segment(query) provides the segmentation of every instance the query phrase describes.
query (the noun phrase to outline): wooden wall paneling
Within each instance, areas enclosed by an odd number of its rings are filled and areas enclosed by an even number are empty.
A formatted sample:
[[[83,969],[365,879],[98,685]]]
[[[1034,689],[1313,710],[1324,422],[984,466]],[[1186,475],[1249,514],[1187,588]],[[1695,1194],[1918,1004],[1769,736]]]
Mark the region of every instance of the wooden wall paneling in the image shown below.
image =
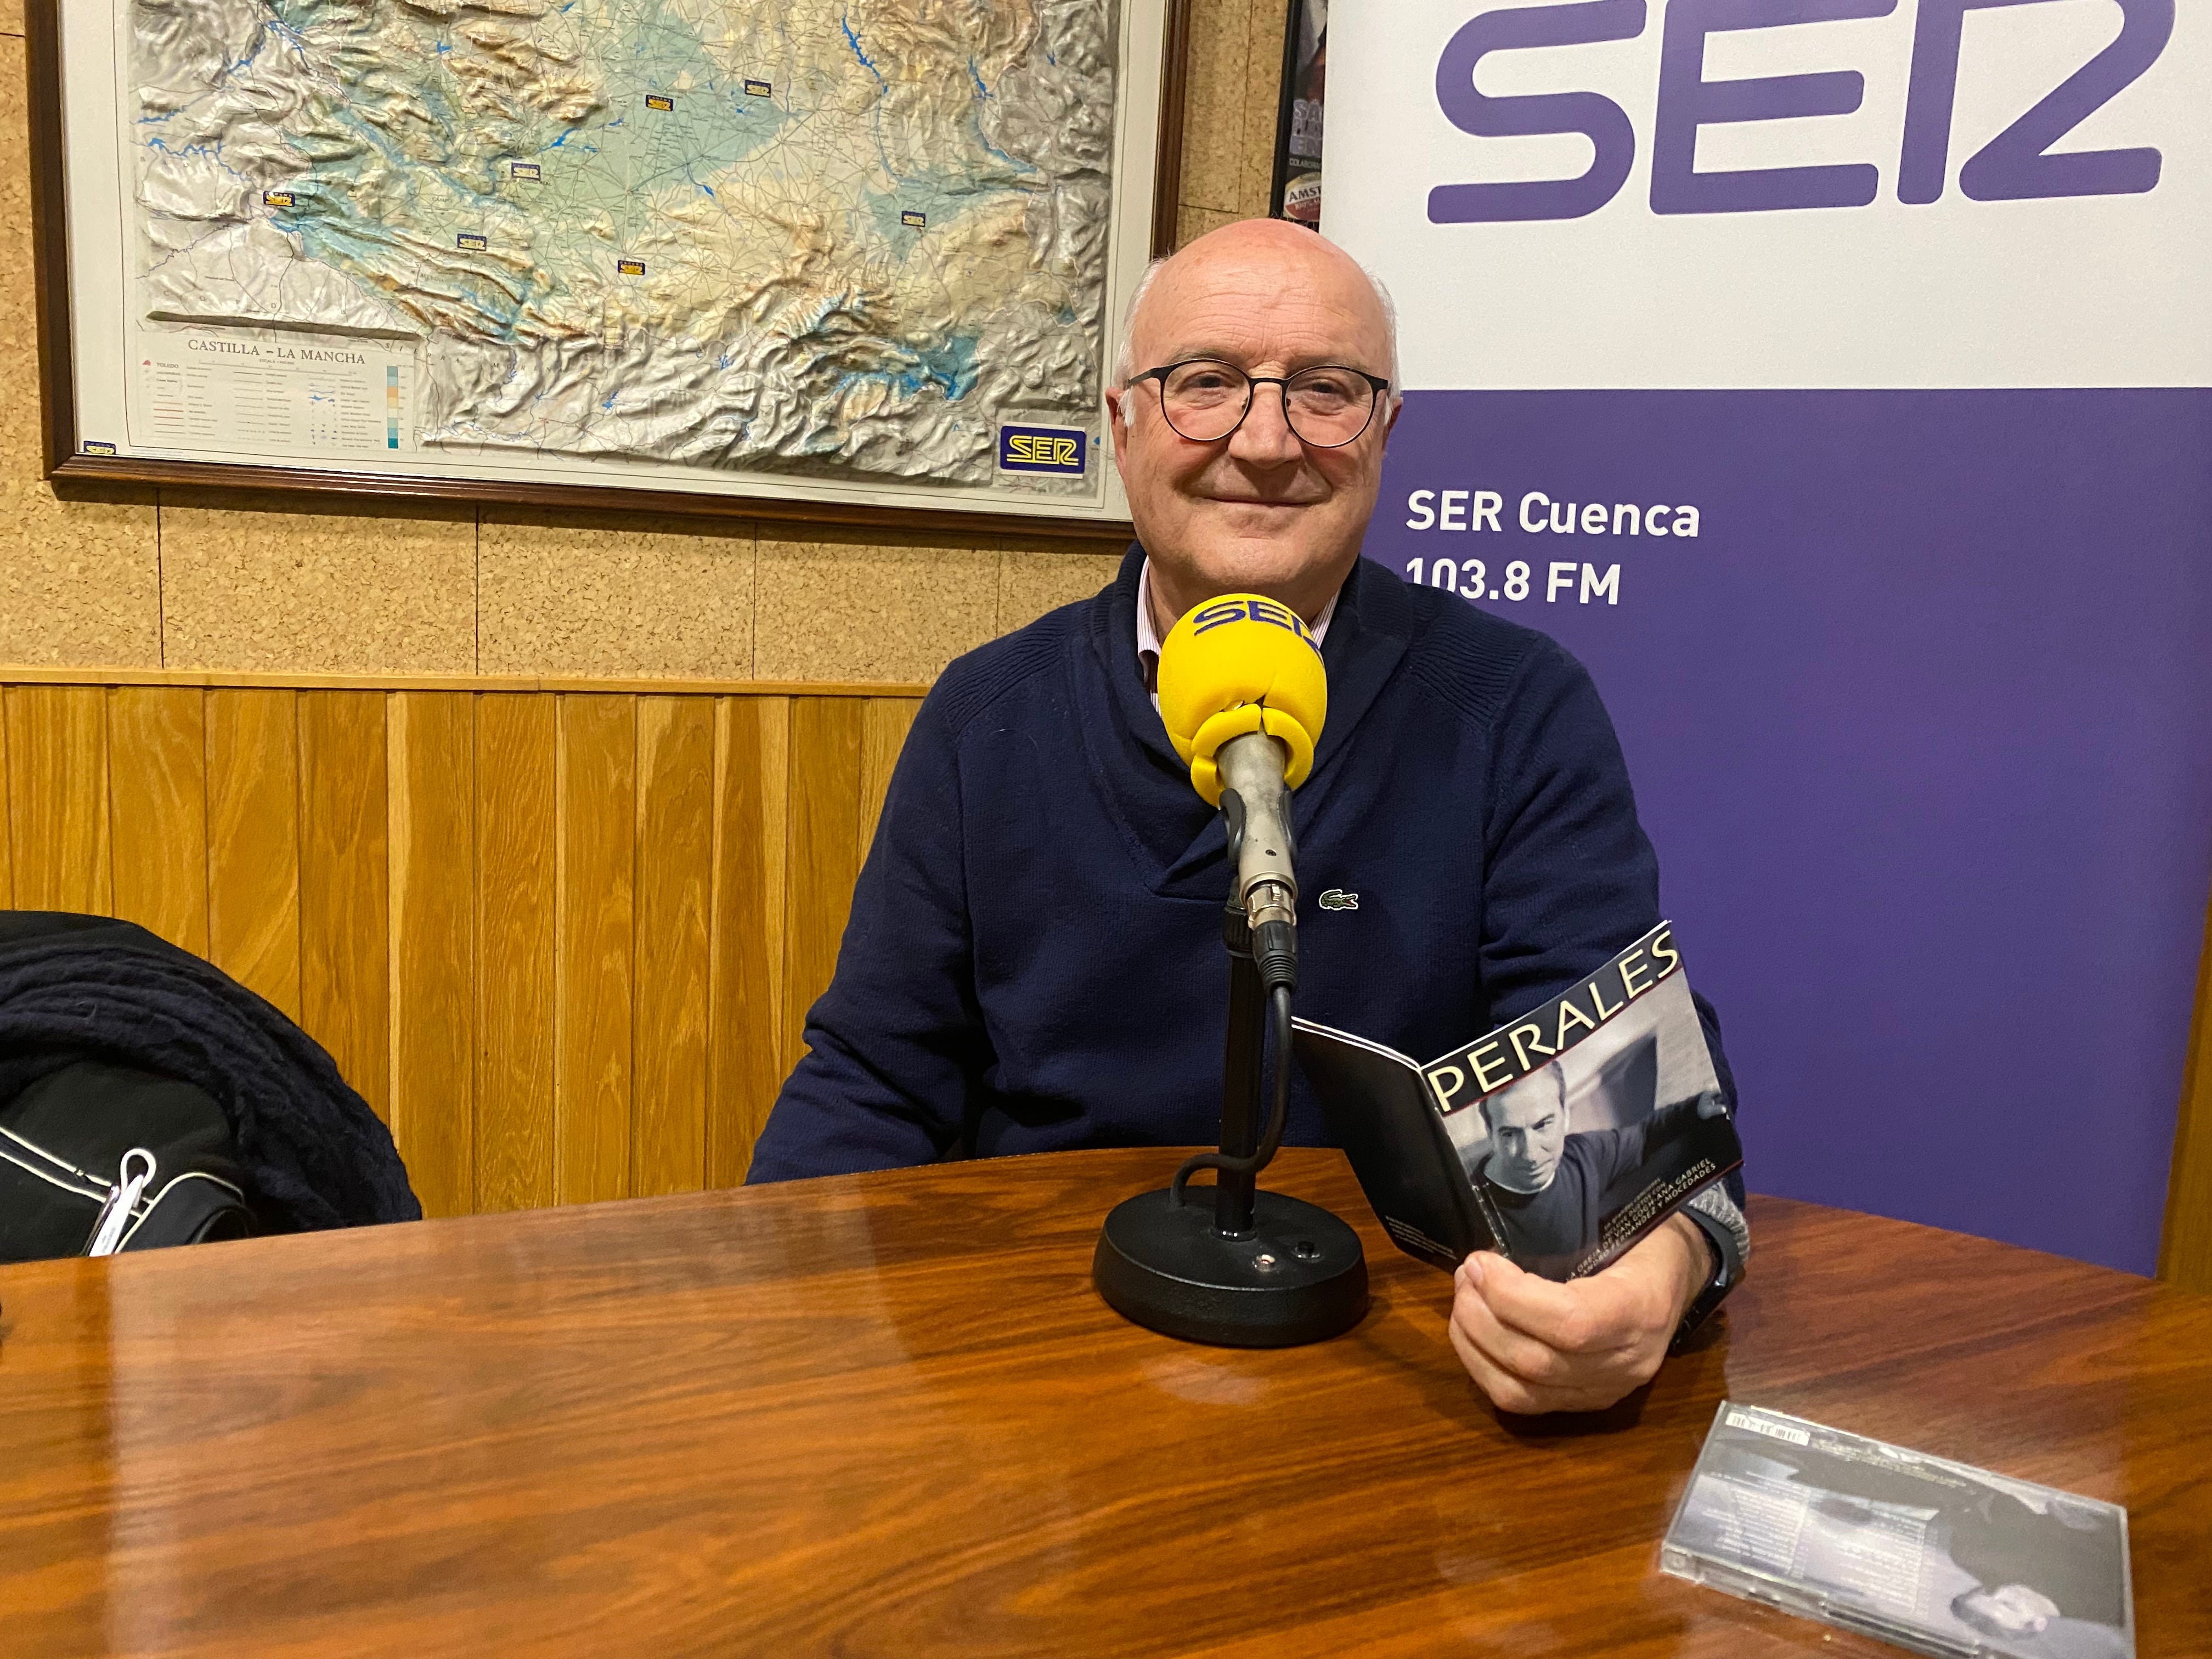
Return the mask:
[[[805,1051],[804,1024],[806,1010],[831,979],[860,864],[865,705],[848,699],[799,697],[793,702],[790,745],[790,824],[787,860],[786,961],[783,1052],[787,1063],[794,1064]]]
[[[209,952],[205,694],[197,688],[118,686],[108,693],[109,794],[114,915],[143,926],[173,944],[204,957]]]
[[[313,690],[300,693],[301,1024],[331,1054],[341,1073],[386,1123],[390,1123],[390,950],[386,696],[380,692]]]
[[[556,1124],[555,1200],[562,1203],[592,1202],[630,1196],[633,1130],[634,898],[637,836],[636,699],[629,696],[571,695],[561,698],[558,732]]]
[[[872,842],[893,770],[904,742],[919,710],[921,699],[902,697],[869,698],[863,706],[861,795],[862,815],[858,851],[863,863]]]
[[[209,958],[295,1020],[301,1015],[300,939],[296,692],[266,690],[224,690],[208,692],[205,708],[207,750]]]
[[[389,1122],[428,1214],[595,1200],[742,1182],[756,1137],[801,1045],[804,1013],[832,975],[852,889],[919,699],[908,696],[698,696],[149,684],[10,684],[0,705],[0,901],[117,911],[210,958],[301,1022]]]
[[[12,686],[5,691],[4,706],[10,764],[9,822],[17,908],[107,915],[112,908],[106,691],[98,687]]]
[[[2212,1292],[2212,915],[2208,915],[2204,949],[2201,957],[2191,1039],[2185,1066],[2171,1170],[2159,1276],[2190,1290]]]
[[[12,848],[12,800],[9,783],[9,750],[3,690],[0,690],[0,908],[15,908]]]
[[[389,1075],[392,1128],[414,1189],[428,1216],[459,1215],[475,1208],[476,861],[475,699],[463,693],[406,691],[392,694],[387,708]]]
[[[502,694],[481,696],[477,702],[477,1006],[476,1128],[476,1207],[481,1211],[543,1206],[552,1202],[555,1134],[555,1012],[556,709],[550,696]]]
[[[707,1133],[708,1183],[714,1187],[736,1186],[744,1181],[757,1138],[787,1071],[783,1030],[790,698],[768,696],[716,699],[714,850],[709,1002],[709,1080]]]
[[[637,1112],[635,1189],[641,1195],[696,1190],[706,1184],[710,969],[708,917],[712,882],[715,711],[705,697],[638,698]]]

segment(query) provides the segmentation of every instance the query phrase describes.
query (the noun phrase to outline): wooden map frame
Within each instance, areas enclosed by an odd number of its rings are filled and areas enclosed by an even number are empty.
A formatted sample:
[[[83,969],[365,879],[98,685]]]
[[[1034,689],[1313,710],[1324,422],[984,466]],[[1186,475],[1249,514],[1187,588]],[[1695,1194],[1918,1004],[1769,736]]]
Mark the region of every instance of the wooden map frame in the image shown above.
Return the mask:
[[[45,477],[63,500],[143,500],[149,486],[181,502],[246,491],[391,501],[454,502],[514,507],[619,511],[940,532],[950,531],[1091,540],[1125,538],[1132,532],[1127,520],[993,512],[987,507],[883,505],[750,493],[745,481],[727,490],[701,492],[605,483],[483,478],[82,453],[76,387],[75,313],[67,216],[61,0],[26,0],[33,251]],[[1155,258],[1173,251],[1176,224],[1191,0],[1164,0],[1159,113],[1157,127],[1150,241]]]

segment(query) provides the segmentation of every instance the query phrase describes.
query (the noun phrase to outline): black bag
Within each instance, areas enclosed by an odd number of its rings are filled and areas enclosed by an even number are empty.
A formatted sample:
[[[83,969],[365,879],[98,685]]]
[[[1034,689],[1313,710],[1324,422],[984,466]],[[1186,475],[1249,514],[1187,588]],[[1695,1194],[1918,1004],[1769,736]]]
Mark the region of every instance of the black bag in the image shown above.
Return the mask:
[[[229,1123],[214,1098],[187,1082],[98,1060],[79,1060],[43,1077],[0,1106],[0,1262],[133,1250],[246,1237],[253,1231]]]
[[[416,1219],[422,1214],[388,1129],[340,1074],[331,1056],[282,1012],[208,963],[128,922],[76,914],[0,911],[0,1123],[48,1155],[0,1160],[0,1166],[40,1182],[43,1205],[75,1174],[80,1189],[115,1185],[125,1152],[143,1149],[155,1168],[132,1202],[214,1202],[222,1181],[240,1190],[257,1234],[283,1233]],[[58,1096],[38,1092],[58,1072],[86,1067]],[[58,1246],[63,1255],[85,1248],[82,1232]],[[14,1119],[38,1108],[38,1132]],[[195,1176],[172,1191],[170,1177]],[[0,1193],[0,1222],[11,1202]]]

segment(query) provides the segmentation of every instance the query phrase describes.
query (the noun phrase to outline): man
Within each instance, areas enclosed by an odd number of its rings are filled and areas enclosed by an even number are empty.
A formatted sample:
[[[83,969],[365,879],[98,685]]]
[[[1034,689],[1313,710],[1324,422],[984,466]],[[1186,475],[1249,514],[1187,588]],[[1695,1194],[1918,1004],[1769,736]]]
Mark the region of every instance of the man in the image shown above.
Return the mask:
[[[1413,1053],[1435,1054],[1549,998],[1657,923],[1656,873],[1611,726],[1584,672],[1550,641],[1359,560],[1396,404],[1394,329],[1381,291],[1349,257],[1304,229],[1264,220],[1224,227],[1154,269],[1137,299],[1106,404],[1139,538],[1114,586],[954,662],[926,699],[896,769],[830,988],[809,1013],[808,1045],[757,1146],[751,1181],[920,1164],[957,1148],[978,1156],[1084,1146],[1210,1144],[1218,1137],[1226,975],[1218,929],[1231,878],[1220,817],[1196,795],[1162,727],[1150,686],[1158,641],[1188,609],[1226,591],[1257,591],[1295,609],[1322,645],[1330,702],[1312,774],[1295,799],[1302,883],[1361,894],[1358,908],[1309,911],[1301,946],[1300,1012]],[[1743,1248],[1677,1218],[1604,1274],[1564,1287],[1528,1279],[1496,1257],[1462,1267],[1452,1340],[1489,1397],[1514,1412],[1602,1407],[1650,1378],[1691,1304],[1718,1299]],[[1287,1141],[1320,1140],[1319,1109],[1298,1080]]]
[[[1486,1183],[1490,1209],[1498,1217],[1515,1261],[1548,1275],[1569,1271],[1597,1242],[1604,1218],[1648,1182],[1642,1178],[1649,1159],[1663,1154],[1699,1121],[1720,1115],[1724,1109],[1718,1095],[1711,1092],[1658,1109],[1641,1120],[1613,1128],[1570,1133],[1565,1069],[1555,1060],[1537,1073],[1478,1103],[1488,1133],[1488,1146],[1468,1170],[1469,1177]]]

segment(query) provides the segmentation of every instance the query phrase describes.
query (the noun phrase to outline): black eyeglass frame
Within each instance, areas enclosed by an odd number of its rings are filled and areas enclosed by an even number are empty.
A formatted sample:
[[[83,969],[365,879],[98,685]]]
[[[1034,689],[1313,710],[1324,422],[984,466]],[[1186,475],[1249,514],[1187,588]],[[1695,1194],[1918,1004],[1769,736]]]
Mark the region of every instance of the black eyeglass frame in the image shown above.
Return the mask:
[[[1256,377],[1225,360],[1200,357],[1182,360],[1133,374],[1127,384],[1132,387],[1146,381],[1157,381],[1163,416],[1170,428],[1188,442],[1221,443],[1234,436],[1251,411],[1258,386],[1273,384],[1281,388],[1285,424],[1300,442],[1316,448],[1338,448],[1355,443],[1371,425],[1375,411],[1392,386],[1389,380],[1347,364],[1328,363],[1311,365],[1288,376]],[[1165,409],[1165,380],[1177,369],[1201,363],[1216,365],[1243,376],[1247,386],[1243,409],[1227,431],[1212,439],[1197,439],[1182,431]],[[1287,401],[1290,381],[1321,370],[1333,370],[1352,374],[1368,382],[1372,391],[1365,420],[1358,431],[1334,443],[1320,443],[1308,438],[1297,428]]]

